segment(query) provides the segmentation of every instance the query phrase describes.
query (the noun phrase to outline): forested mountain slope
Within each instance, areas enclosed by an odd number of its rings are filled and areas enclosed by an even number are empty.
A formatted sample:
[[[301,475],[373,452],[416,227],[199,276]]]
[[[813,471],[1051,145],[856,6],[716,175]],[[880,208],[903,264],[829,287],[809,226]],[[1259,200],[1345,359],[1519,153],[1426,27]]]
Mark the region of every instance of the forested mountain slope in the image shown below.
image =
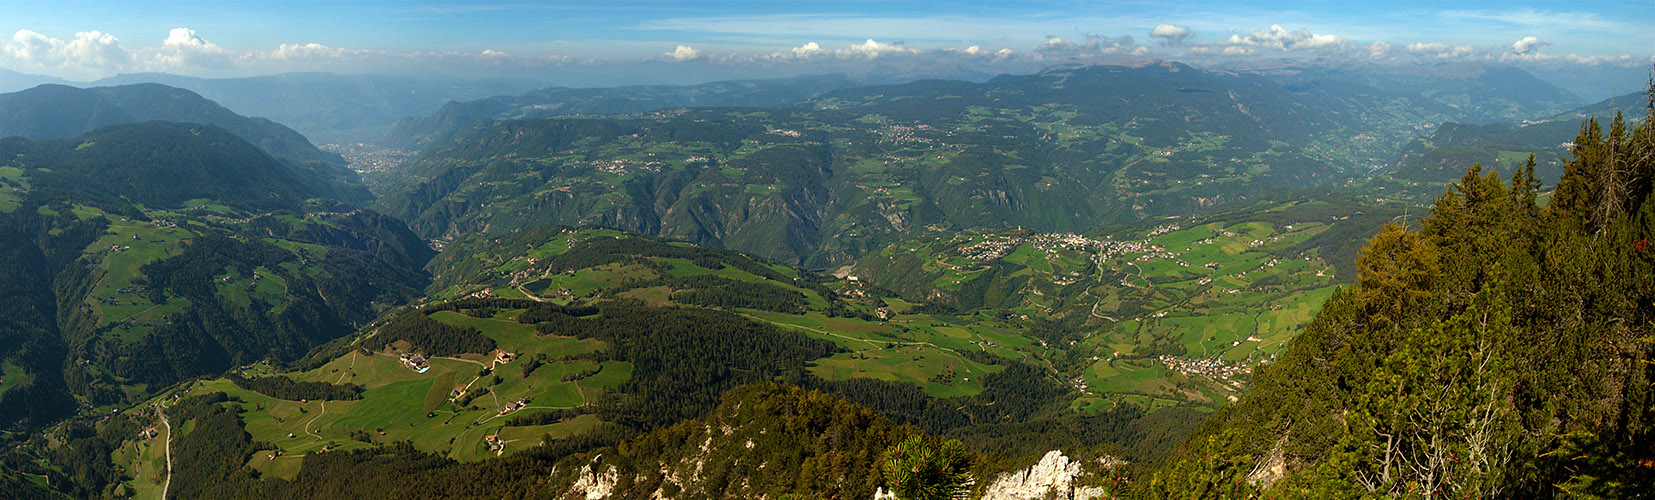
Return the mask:
[[[1147,497],[1251,497],[1262,494],[1344,497],[1392,497],[1643,498],[1655,482],[1655,397],[1651,393],[1655,295],[1655,125],[1647,118],[1631,129],[1617,116],[1605,131],[1595,120],[1581,127],[1558,187],[1544,208],[1536,202],[1538,183],[1529,164],[1509,178],[1473,166],[1440,197],[1417,227],[1389,226],[1371,239],[1358,261],[1358,286],[1340,290],[1277,364],[1256,374],[1254,394],[1215,415],[1189,443],[1179,459],[1142,486]]]
[[[35,142],[16,137],[0,140],[0,223],[7,232],[0,245],[10,257],[3,260],[7,301],[0,355],[5,370],[0,419],[6,426],[47,424],[75,409],[124,403],[186,378],[265,358],[295,359],[315,345],[349,333],[384,307],[408,301],[428,280],[420,268],[432,253],[398,221],[328,199],[333,186],[315,180],[222,129],[209,125],[150,122],[107,127],[70,139]]]
[[[29,192],[43,194],[66,192],[117,199],[153,207],[176,207],[191,199],[224,200],[244,209],[294,208],[311,198],[344,198],[357,193],[361,186],[341,185],[336,180],[279,160],[223,128],[203,124],[158,122],[107,126],[73,138],[33,141],[20,137],[0,138],[0,150],[8,167],[30,171],[24,174],[35,179]]]

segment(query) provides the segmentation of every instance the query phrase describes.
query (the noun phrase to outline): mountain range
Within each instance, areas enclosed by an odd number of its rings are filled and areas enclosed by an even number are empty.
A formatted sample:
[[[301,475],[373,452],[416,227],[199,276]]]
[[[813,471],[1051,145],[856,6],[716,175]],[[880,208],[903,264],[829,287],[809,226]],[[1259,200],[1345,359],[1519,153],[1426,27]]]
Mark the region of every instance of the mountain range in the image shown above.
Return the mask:
[[[1185,213],[1240,200],[1272,187],[1334,185],[1385,169],[1417,134],[1464,115],[1430,99],[1335,82],[1283,85],[1266,77],[1166,63],[1133,67],[1101,66],[997,78],[983,83],[928,81],[832,91],[799,103],[771,108],[683,109],[615,116],[489,122],[457,132],[403,167],[382,191],[379,207],[410,222],[414,231],[438,240],[471,231],[505,232],[535,224],[596,224],[738,249],[815,267],[843,264],[887,243],[931,232],[976,227],[1024,227],[1042,231],[1080,231],[1106,223]]]
[[[0,489],[20,498],[331,498],[370,494],[500,498],[868,497],[948,476],[971,498],[1367,496],[1431,494],[1636,497],[1651,474],[1650,335],[1651,121],[1589,121],[1646,105],[1636,94],[1589,105],[1516,69],[1494,65],[1387,68],[1269,62],[1243,69],[1153,63],[1053,68],[1035,74],[868,85],[844,75],[654,87],[526,90],[527,83],[292,74],[244,80],[179,80],[240,96],[256,88],[282,98],[223,106],[193,91],[151,83],[80,89],[50,82],[0,97],[0,294]],[[383,134],[395,112],[425,106],[436,114],[401,119],[391,137],[419,154],[361,178],[292,128],[229,111],[260,105],[338,138]]]

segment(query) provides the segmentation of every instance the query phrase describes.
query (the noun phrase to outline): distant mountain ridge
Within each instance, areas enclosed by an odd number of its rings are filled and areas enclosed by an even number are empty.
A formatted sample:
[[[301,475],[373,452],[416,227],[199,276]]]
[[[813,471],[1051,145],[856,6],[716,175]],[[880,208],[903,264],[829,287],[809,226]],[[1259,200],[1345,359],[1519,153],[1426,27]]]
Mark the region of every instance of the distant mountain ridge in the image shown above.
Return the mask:
[[[0,94],[0,136],[21,136],[36,140],[67,138],[108,125],[158,120],[211,124],[225,128],[264,149],[274,156],[297,162],[321,162],[339,164],[343,161],[338,155],[322,152],[296,131],[267,119],[242,116],[189,90],[151,83],[109,87],[77,88],[64,85],[49,84],[10,94]]]
[[[1454,109],[1459,114],[1452,121],[1475,123],[1542,118],[1580,106],[1583,102],[1578,96],[1543,80],[1520,68],[1498,64],[1415,64],[1381,65],[1317,60],[1308,62],[1288,61],[1256,61],[1231,65],[1234,69],[1262,74],[1288,85],[1315,82],[1340,82],[1358,84],[1387,92],[1417,95]]]
[[[345,201],[360,202],[371,199],[371,195],[358,185],[356,174],[344,168],[345,161],[339,155],[322,151],[296,131],[267,119],[242,116],[191,91],[157,84],[140,84],[82,89],[63,85],[47,84],[19,92],[0,95],[0,137],[18,136],[34,140],[61,139],[70,138],[111,125],[156,121],[199,123],[219,127],[252,144],[271,156],[291,163],[299,170],[307,171],[306,176],[332,183],[331,196]]]
[[[70,82],[57,78],[48,76],[23,73],[5,69],[0,69],[0,92],[14,92],[45,84],[67,84]]]
[[[1424,182],[1448,182],[1456,178],[1466,165],[1477,164],[1508,173],[1522,167],[1530,154],[1536,159],[1536,176],[1549,186],[1562,176],[1565,157],[1571,150],[1571,145],[1581,130],[1583,119],[1611,120],[1619,113],[1635,121],[1644,115],[1648,97],[1642,92],[1615,97],[1560,113],[1542,120],[1517,122],[1505,121],[1478,125],[1445,121],[1432,135],[1414,140],[1400,155],[1391,173],[1397,177]]]
[[[826,92],[860,85],[859,81],[843,75],[823,75],[764,80],[724,81],[689,86],[632,86],[601,88],[550,87],[515,96],[498,96],[472,101],[446,103],[435,115],[403,118],[388,135],[386,141],[398,147],[417,148],[425,146],[442,136],[482,120],[522,119],[574,114],[608,114],[635,113],[674,107],[776,106],[812,98]]]
[[[430,114],[446,102],[517,93],[544,86],[538,81],[500,79],[476,80],[438,75],[405,76],[401,75],[342,75],[330,73],[302,72],[239,78],[203,78],[157,73],[125,74],[96,81],[91,85],[123,85],[139,83],[157,83],[190,90],[245,115],[265,117],[299,130],[316,143],[342,143],[379,140],[399,118]]]

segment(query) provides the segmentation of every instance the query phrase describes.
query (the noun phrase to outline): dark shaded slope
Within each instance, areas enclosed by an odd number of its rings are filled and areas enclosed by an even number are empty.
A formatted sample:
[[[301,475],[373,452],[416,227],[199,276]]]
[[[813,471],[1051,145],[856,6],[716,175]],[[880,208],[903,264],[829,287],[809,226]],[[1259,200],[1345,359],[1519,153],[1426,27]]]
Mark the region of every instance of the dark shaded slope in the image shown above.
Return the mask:
[[[173,207],[192,199],[222,200],[229,205],[254,209],[294,208],[306,198],[329,196],[333,193],[325,180],[307,177],[225,130],[211,125],[158,122],[109,126],[73,139],[31,141],[16,137],[0,140],[0,155],[6,157],[9,165],[27,169],[41,195],[56,190],[123,199],[154,207]]]

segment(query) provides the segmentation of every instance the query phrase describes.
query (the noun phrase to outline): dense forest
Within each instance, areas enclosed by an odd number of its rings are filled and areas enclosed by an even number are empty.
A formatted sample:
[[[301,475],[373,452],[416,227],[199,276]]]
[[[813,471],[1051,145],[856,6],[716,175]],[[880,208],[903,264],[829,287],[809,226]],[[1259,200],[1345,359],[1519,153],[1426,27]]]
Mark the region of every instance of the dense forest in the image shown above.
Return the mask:
[[[360,399],[363,387],[353,384],[333,384],[325,382],[309,381],[299,382],[287,377],[277,376],[266,376],[246,377],[236,373],[229,373],[224,376],[239,387],[257,392],[264,395],[279,399],[292,400],[351,400]]]
[[[378,350],[400,341],[405,341],[412,345],[412,351],[435,357],[469,353],[486,354],[497,348],[495,342],[474,328],[448,325],[430,318],[425,310],[406,315],[387,324],[361,343],[363,349]]]
[[[1655,378],[1655,243],[1655,121],[1648,118],[1631,128],[1618,114],[1605,130],[1595,119],[1582,126],[1557,189],[1542,207],[1532,162],[1505,178],[1474,165],[1444,192],[1421,222],[1388,225],[1370,239],[1358,259],[1358,284],[1338,292],[1279,362],[1255,375],[1256,392],[1210,419],[1166,469],[1140,483],[1144,497],[1251,497],[1261,494],[1330,497],[1393,497],[1642,498],[1655,491],[1655,394],[1650,385]]]
[[[829,341],[811,338],[795,330],[784,330],[723,311],[688,308],[654,308],[618,301],[600,305],[598,316],[537,323],[540,334],[599,339],[613,346],[594,355],[597,360],[619,360],[633,363],[633,375],[621,386],[621,396],[600,406],[600,417],[643,431],[698,416],[714,406],[723,392],[746,383],[776,379],[802,380],[806,363],[842,350]]]

